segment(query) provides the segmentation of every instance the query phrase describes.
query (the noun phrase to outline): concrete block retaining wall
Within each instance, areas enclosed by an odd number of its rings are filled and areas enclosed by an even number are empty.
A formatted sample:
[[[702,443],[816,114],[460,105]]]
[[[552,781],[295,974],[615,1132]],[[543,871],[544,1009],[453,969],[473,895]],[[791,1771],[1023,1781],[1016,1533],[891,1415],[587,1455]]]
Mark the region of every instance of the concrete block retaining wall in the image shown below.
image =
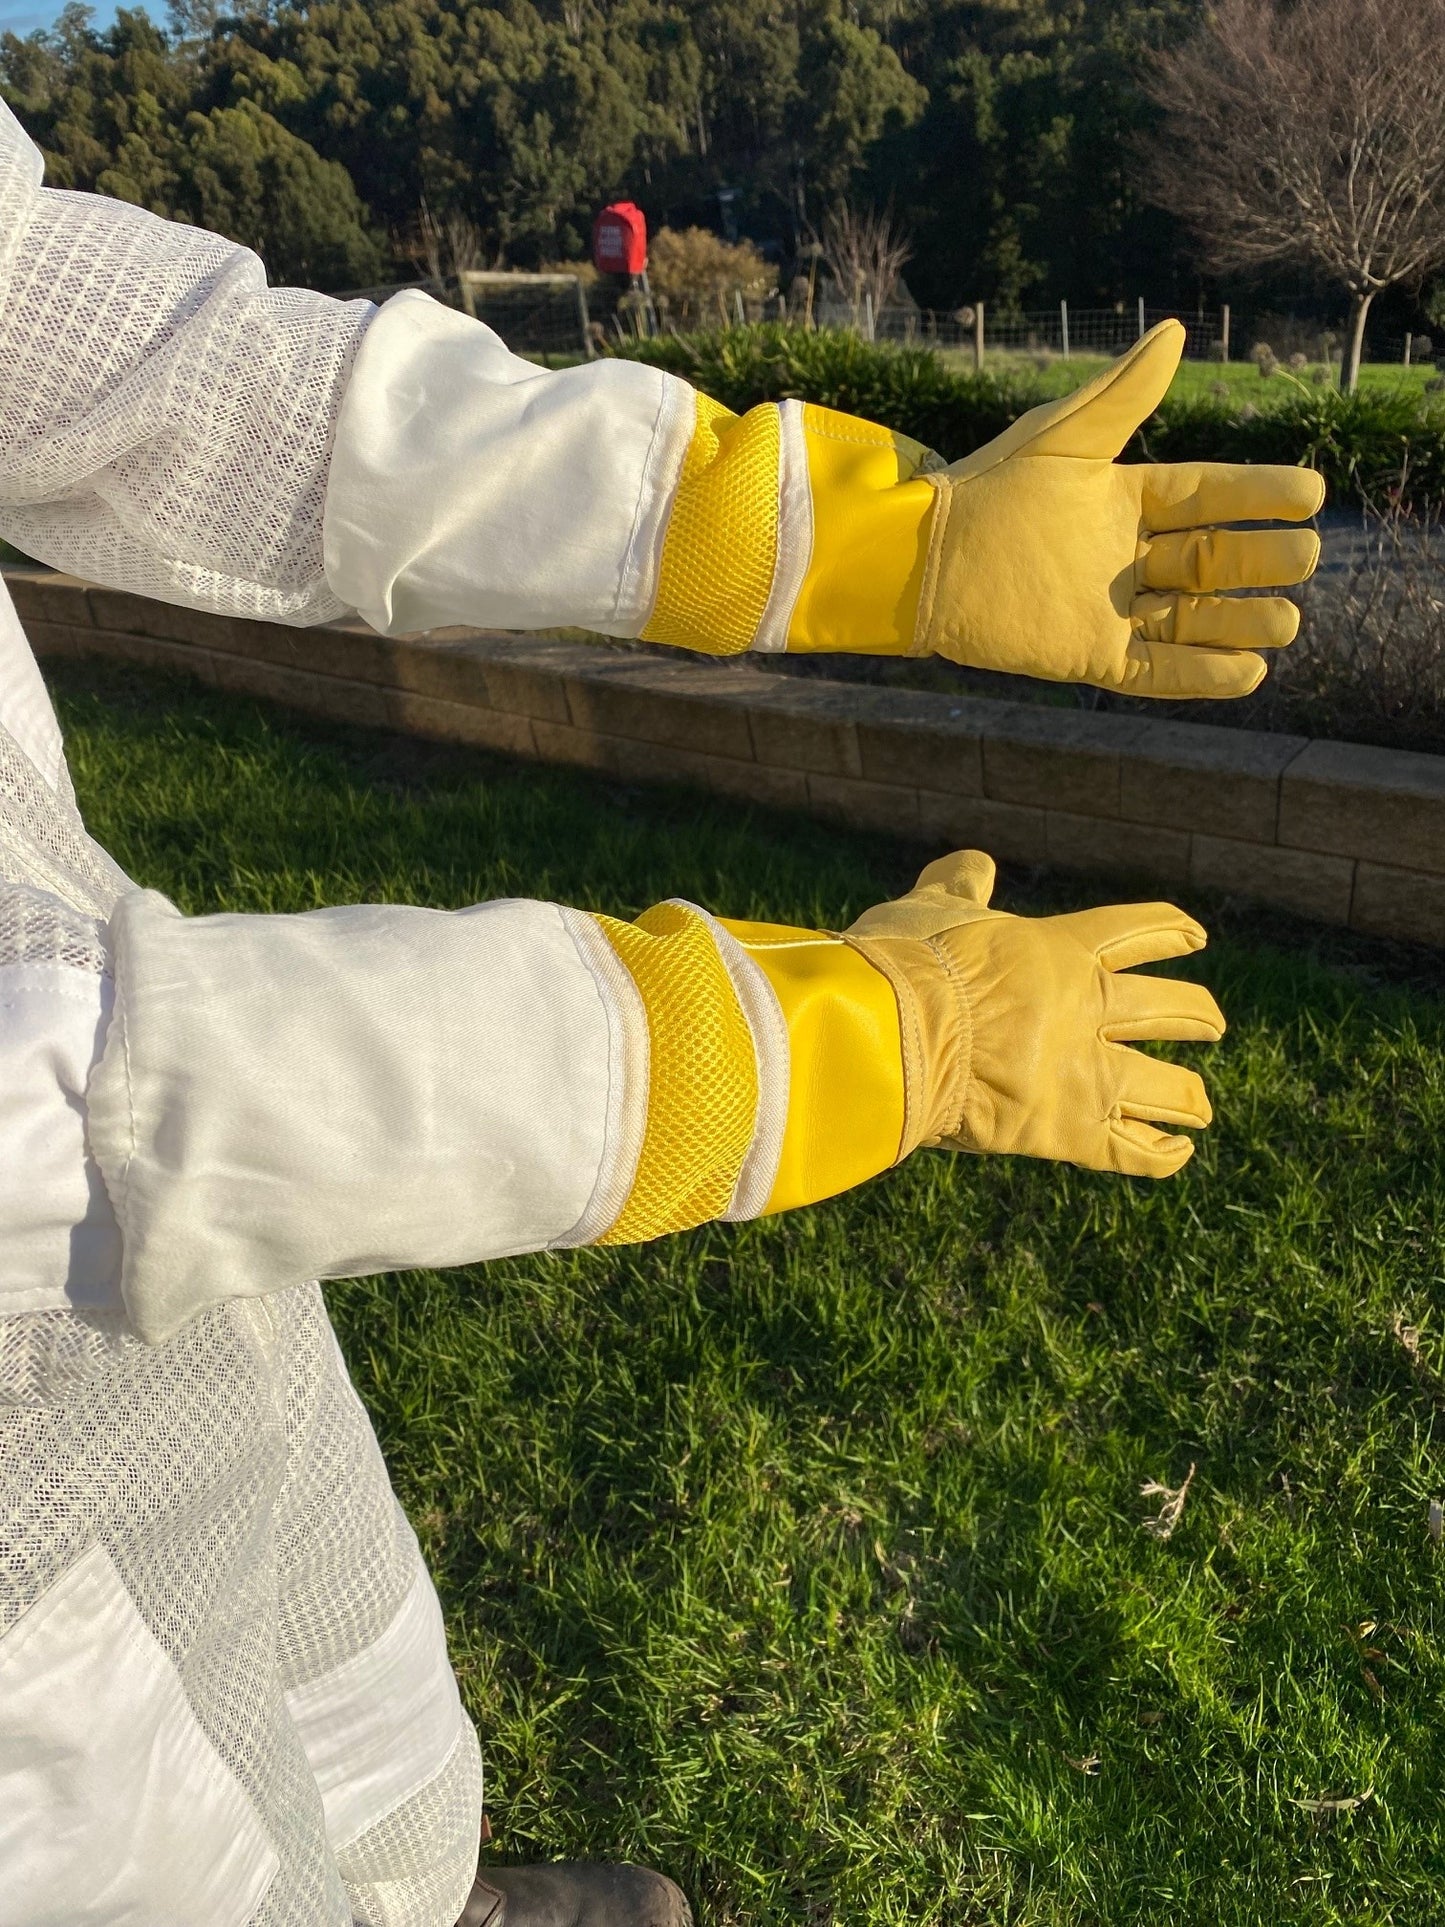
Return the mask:
[[[1445,757],[1170,721],[786,677],[746,662],[675,661],[583,643],[473,631],[388,640],[355,623],[300,630],[197,613],[35,570],[10,569],[5,576],[38,654],[99,654],[188,672],[219,688],[277,700],[325,716],[603,772],[632,781],[680,783],[906,837],[942,849],[973,844],[1017,862],[1148,878],[1177,893],[1194,884],[1254,897],[1334,926],[1445,946]]]

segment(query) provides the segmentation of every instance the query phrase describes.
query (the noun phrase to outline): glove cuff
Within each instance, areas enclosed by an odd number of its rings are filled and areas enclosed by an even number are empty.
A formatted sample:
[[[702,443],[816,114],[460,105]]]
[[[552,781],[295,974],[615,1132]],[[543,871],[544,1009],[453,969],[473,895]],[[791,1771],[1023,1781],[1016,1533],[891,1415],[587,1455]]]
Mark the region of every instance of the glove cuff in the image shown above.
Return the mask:
[[[792,400],[761,405],[739,417],[699,393],[695,425],[664,532],[655,601],[641,639],[714,654],[841,651],[907,655],[914,649],[918,605],[938,495],[922,477],[939,462],[918,444],[867,421]]]
[[[632,924],[597,915],[595,921],[631,976],[645,1011],[648,1038],[646,1120],[633,1183],[619,1216],[597,1242],[610,1245],[643,1241],[725,1215],[734,1199],[756,1133],[760,1106],[759,1060],[751,1027],[709,918],[690,905],[670,901],[653,907]]]
[[[973,1014],[965,985],[948,951],[934,939],[856,936],[848,933],[844,940],[886,978],[894,990],[900,1015],[905,1102],[900,1158],[923,1146],[946,1144],[962,1149],[973,1149],[965,1131],[964,1114],[973,1058]]]
[[[839,1194],[888,1168],[902,1156],[905,1115],[904,1061],[900,1040],[900,1008],[889,979],[878,972],[855,946],[826,933],[780,926],[725,921],[724,926],[764,973],[777,999],[787,1029],[789,1068],[787,1113],[773,1187],[763,1210],[772,1214]]]

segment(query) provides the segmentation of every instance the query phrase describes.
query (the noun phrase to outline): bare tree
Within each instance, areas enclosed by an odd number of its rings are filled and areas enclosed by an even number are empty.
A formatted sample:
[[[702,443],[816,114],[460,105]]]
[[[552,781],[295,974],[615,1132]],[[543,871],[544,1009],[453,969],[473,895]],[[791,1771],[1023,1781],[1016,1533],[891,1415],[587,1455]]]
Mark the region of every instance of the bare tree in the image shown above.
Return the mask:
[[[487,249],[480,229],[464,215],[452,210],[439,219],[423,196],[414,217],[393,236],[393,246],[399,256],[412,262],[437,292],[442,293],[449,279],[460,273],[487,266]]]
[[[850,303],[856,317],[867,294],[875,316],[895,291],[901,271],[912,255],[908,239],[896,226],[892,208],[858,210],[841,201],[825,216],[819,236],[824,259],[844,298]]]
[[[1351,313],[1341,379],[1346,390],[1356,386],[1367,315],[1375,295],[1397,284],[1414,284],[1445,260],[1445,0],[1216,0],[1195,37],[1158,58],[1150,91],[1164,118],[1148,160],[1152,198],[1184,218],[1198,236],[1210,265],[1222,271],[1299,263],[1348,291]]]

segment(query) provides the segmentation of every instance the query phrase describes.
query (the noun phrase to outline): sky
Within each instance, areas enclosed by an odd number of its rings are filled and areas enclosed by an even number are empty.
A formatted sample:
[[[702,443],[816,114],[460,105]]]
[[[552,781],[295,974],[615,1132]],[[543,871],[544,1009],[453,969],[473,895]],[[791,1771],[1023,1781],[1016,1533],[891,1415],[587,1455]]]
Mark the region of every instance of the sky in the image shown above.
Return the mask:
[[[12,0],[0,0],[0,31],[9,31],[22,36],[52,23],[61,11],[65,0]],[[102,28],[113,21],[115,14],[115,0],[100,0],[94,7],[95,19],[93,24]],[[147,8],[158,20],[164,16],[164,4],[151,4]]]

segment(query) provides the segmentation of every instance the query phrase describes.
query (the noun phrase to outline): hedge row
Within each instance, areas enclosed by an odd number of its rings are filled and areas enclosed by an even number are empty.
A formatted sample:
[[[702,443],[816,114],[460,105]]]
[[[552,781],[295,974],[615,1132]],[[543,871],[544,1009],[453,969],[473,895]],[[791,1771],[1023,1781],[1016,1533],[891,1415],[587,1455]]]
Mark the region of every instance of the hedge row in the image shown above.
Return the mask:
[[[757,402],[795,397],[885,423],[955,460],[979,446],[1050,394],[1030,376],[952,370],[928,348],[872,344],[846,332],[802,330],[771,324],[686,336],[666,336],[630,343],[616,351],[675,372],[739,413]],[[1391,389],[1365,389],[1353,396],[1280,377],[1262,386],[1268,397],[1252,404],[1239,396],[1168,398],[1125,450],[1125,459],[1306,463],[1324,472],[1333,502],[1403,502],[1418,509],[1445,506],[1445,402]]]

